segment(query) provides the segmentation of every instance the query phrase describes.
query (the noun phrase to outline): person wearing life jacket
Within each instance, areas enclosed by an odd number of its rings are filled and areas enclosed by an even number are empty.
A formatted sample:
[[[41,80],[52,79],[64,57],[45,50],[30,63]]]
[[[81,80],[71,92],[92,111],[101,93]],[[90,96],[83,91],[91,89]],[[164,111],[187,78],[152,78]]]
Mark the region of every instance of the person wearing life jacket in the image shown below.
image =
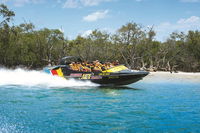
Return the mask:
[[[107,71],[110,67],[109,62],[106,62],[105,64],[105,68]]]
[[[77,64],[78,71],[83,71],[83,67],[81,63],[79,62],[75,63]]]
[[[85,62],[82,63],[83,71],[84,72],[91,72],[91,70],[88,66],[87,68],[87,63]]]
[[[71,62],[73,63],[69,64],[70,68],[71,69],[75,71],[78,71],[79,70],[76,63],[75,62]]]
[[[111,65],[115,66],[119,65],[119,61],[117,60],[111,63],[113,64]]]
[[[94,62],[94,66],[93,71],[97,71],[96,72],[100,71],[101,73],[102,69],[101,68],[102,64],[97,60],[95,61]]]

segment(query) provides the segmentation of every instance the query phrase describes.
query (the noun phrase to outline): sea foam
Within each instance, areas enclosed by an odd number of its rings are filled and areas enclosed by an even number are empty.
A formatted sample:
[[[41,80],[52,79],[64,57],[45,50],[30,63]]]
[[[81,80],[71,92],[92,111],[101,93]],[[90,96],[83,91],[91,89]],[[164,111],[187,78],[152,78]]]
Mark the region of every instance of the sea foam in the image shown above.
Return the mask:
[[[42,71],[30,70],[26,70],[21,68],[15,69],[14,70],[10,69],[0,68],[0,86],[8,85],[12,85],[31,86],[40,86],[49,88],[54,87],[75,87],[94,86],[99,86],[96,84],[92,83],[88,81],[78,81],[73,79],[67,80],[61,77],[55,76],[53,76]]]

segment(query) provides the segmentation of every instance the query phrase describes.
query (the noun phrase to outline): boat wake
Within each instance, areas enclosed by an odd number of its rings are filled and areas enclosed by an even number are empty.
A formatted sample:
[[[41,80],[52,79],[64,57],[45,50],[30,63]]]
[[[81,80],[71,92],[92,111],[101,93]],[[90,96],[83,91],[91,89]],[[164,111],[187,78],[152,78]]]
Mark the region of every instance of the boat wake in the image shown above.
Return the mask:
[[[0,86],[12,85],[27,86],[31,87],[33,86],[51,88],[55,88],[74,87],[84,87],[99,86],[96,84],[92,83],[88,81],[82,81],[72,80],[74,79],[67,80],[61,77],[54,76],[47,74],[44,72],[43,71],[29,70],[22,69],[20,68],[12,70],[10,69],[0,68]]]

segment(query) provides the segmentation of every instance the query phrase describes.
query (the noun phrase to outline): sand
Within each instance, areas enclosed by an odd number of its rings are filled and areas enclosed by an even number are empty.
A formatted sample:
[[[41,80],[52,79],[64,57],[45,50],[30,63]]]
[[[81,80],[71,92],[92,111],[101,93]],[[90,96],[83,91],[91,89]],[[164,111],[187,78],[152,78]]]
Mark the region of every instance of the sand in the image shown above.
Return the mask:
[[[187,82],[191,82],[200,83],[200,73],[183,72],[173,73],[167,72],[163,72],[157,71],[159,72],[150,72],[150,74],[142,80],[145,82],[145,81],[152,82],[183,82],[183,83]]]

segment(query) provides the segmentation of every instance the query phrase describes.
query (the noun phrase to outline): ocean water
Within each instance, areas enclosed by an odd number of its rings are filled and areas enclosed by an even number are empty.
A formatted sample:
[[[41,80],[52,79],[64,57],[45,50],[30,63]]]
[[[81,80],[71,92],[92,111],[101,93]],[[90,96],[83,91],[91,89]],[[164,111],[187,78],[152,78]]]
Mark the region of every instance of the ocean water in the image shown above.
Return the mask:
[[[121,133],[128,132],[147,132],[158,133],[167,132],[174,133],[178,132],[185,133],[200,133],[200,82],[197,75],[194,81],[193,78],[189,76],[180,76],[151,75],[136,83],[122,87],[101,87],[95,84],[88,82],[80,82],[72,80],[68,81],[64,80],[61,78],[50,76],[38,71],[29,71],[21,69],[12,70],[4,69],[0,69],[0,133],[68,133],[72,132],[91,133],[97,132],[98,133],[109,132],[107,133],[117,132]]]

